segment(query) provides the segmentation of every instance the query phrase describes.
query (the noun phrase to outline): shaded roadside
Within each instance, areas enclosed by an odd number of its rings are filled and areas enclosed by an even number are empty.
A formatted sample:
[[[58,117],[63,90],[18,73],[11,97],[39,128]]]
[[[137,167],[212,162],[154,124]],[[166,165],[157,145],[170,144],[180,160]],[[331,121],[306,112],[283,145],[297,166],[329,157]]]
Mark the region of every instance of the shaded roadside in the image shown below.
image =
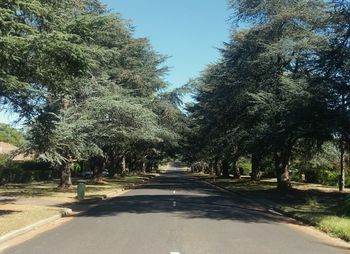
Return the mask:
[[[239,180],[231,178],[214,178],[208,175],[200,174],[191,174],[192,176],[211,184],[224,189],[240,196],[249,202],[261,204],[267,210],[277,211],[298,220],[303,223],[314,226],[318,229],[331,235],[342,239],[346,241],[350,241],[350,204],[349,193],[340,193],[335,189],[305,184],[296,185],[293,189],[285,193],[281,193],[275,188],[276,184],[270,181],[252,182],[248,179],[243,179]]]

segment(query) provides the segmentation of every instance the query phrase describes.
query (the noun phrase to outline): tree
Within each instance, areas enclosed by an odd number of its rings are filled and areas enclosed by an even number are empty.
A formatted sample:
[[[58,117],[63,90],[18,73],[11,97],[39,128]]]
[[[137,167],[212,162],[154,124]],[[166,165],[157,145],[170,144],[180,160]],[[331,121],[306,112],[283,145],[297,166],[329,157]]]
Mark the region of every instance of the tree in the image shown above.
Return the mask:
[[[235,154],[239,155],[251,153],[253,167],[253,180],[263,157],[271,154],[274,161],[279,190],[287,190],[290,186],[288,168],[294,146],[298,140],[304,138],[321,142],[330,137],[329,112],[323,96],[325,89],[319,84],[315,82],[315,68],[317,56],[321,49],[327,48],[327,36],[321,32],[326,26],[328,17],[326,4],[321,1],[257,1],[243,0],[230,2],[238,20],[250,23],[250,28],[233,33],[231,41],[227,43],[222,51],[222,60],[212,68],[208,69],[201,77],[202,88],[197,96],[198,102],[190,111],[199,129],[198,139],[205,133],[206,146],[203,150],[214,148],[215,144],[219,144],[214,154],[226,164],[226,160],[231,161],[234,169],[236,159]]]
[[[326,101],[332,113],[333,127],[333,134],[338,142],[340,150],[340,165],[339,190],[343,192],[345,185],[345,174],[344,157],[347,150],[349,150],[350,138],[349,130],[350,124],[349,112],[350,78],[349,65],[350,67],[350,29],[349,25],[350,21],[350,2],[339,0],[331,1],[331,14],[327,25],[328,47],[322,50],[320,53],[317,69],[319,77],[316,82],[322,83],[326,89],[325,101]]]
[[[22,116],[26,118],[29,129],[27,151],[35,152],[40,158],[50,162],[61,170],[61,180],[60,187],[64,189],[71,186],[69,164],[80,161],[90,161],[95,172],[96,180],[107,162],[117,168],[119,163],[124,169],[128,158],[136,158],[137,164],[141,161],[156,166],[159,160],[170,153],[171,147],[176,146],[178,135],[175,119],[180,119],[181,115],[180,111],[160,98],[160,90],[166,87],[163,76],[167,69],[163,64],[165,58],[154,51],[146,38],[134,38],[130,25],[117,14],[110,13],[99,1],[93,0],[66,1],[62,3],[55,1],[22,1],[14,3],[6,0],[0,7],[6,15],[2,15],[0,24],[10,23],[12,28],[3,25],[1,37],[2,41],[0,59],[3,63],[0,76],[1,102],[7,107],[11,107]],[[130,168],[138,166],[129,164]]]
[[[12,144],[16,146],[20,146],[23,143],[24,139],[23,134],[19,131],[17,129],[13,128],[6,124],[0,124],[0,142],[3,142]]]

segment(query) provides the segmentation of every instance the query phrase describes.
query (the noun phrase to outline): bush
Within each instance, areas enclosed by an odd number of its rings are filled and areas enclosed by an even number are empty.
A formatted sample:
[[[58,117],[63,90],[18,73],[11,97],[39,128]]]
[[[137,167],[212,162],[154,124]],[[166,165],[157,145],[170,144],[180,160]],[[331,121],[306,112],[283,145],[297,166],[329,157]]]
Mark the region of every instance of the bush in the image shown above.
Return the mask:
[[[2,169],[1,174],[1,182],[4,183],[8,183],[12,182],[14,183],[18,183],[22,182],[23,172],[23,170],[15,164],[9,163],[7,166]]]
[[[313,183],[317,183],[327,185],[336,185],[338,184],[339,174],[337,170],[326,168],[313,168],[305,171],[305,178],[306,182]]]
[[[245,157],[241,157],[238,162],[238,166],[240,169],[240,174],[243,175],[249,175],[251,171],[251,164],[250,159]]]
[[[51,179],[57,176],[56,170],[51,170],[49,163],[38,162],[34,161],[18,162],[13,161],[7,157],[2,156],[0,159],[0,184],[9,183],[26,183],[34,181],[46,181]]]
[[[340,152],[337,146],[334,143],[328,142],[322,145],[322,149],[311,156],[305,156],[305,152],[303,149],[294,155],[296,158],[293,163],[291,168],[292,176],[292,180],[300,180],[300,176],[305,173],[305,181],[311,183],[317,183],[327,185],[337,185],[339,177],[339,168],[338,161],[339,163]]]
[[[23,170],[28,171],[45,171],[51,168],[51,167],[50,163],[37,161],[26,161],[22,162],[18,162],[18,163]]]

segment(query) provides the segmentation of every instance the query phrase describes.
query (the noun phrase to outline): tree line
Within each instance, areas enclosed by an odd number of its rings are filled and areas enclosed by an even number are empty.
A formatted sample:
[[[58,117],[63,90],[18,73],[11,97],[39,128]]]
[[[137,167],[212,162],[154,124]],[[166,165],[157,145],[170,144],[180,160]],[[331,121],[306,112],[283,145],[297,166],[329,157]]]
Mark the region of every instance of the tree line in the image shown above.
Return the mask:
[[[24,122],[26,142],[21,150],[31,154],[35,154],[38,159],[46,161],[61,172],[60,188],[71,188],[71,169],[76,163],[87,162],[94,172],[94,179],[98,180],[104,168],[108,167],[112,174],[124,175],[129,170],[145,171],[157,168],[164,158],[171,156],[178,146],[178,140],[184,128],[185,118],[177,106],[178,100],[177,92],[167,92],[167,83],[163,80],[168,68],[163,64],[166,58],[155,51],[147,39],[134,37],[132,25],[118,14],[110,12],[99,0],[68,0],[64,1],[46,0],[5,0],[0,2],[0,101],[2,109],[16,111]]]
[[[215,63],[208,66],[192,84],[197,90],[194,97],[195,102],[187,108],[189,116],[189,130],[184,138],[184,156],[188,162],[204,163],[210,170],[218,175],[229,176],[230,170],[237,179],[241,176],[236,162],[243,156],[250,156],[252,168],[251,179],[257,181],[267,160],[274,168],[279,190],[288,190],[291,186],[290,182],[289,167],[298,153],[307,158],[321,150],[325,142],[334,142],[340,150],[339,162],[340,168],[339,189],[343,191],[345,183],[345,160],[350,144],[350,117],[349,113],[350,93],[350,2],[345,0],[278,0],[229,0],[233,25],[230,41],[221,49],[221,58]]]

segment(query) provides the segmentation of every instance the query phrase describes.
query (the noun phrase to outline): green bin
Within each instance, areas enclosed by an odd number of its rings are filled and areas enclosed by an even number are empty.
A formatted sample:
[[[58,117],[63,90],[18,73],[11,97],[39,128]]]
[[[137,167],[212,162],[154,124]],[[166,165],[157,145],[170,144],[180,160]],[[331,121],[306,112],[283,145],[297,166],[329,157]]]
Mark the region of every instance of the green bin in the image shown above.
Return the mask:
[[[85,196],[86,185],[84,180],[78,180],[77,183],[78,183],[77,188],[77,194],[78,200],[83,200]]]

